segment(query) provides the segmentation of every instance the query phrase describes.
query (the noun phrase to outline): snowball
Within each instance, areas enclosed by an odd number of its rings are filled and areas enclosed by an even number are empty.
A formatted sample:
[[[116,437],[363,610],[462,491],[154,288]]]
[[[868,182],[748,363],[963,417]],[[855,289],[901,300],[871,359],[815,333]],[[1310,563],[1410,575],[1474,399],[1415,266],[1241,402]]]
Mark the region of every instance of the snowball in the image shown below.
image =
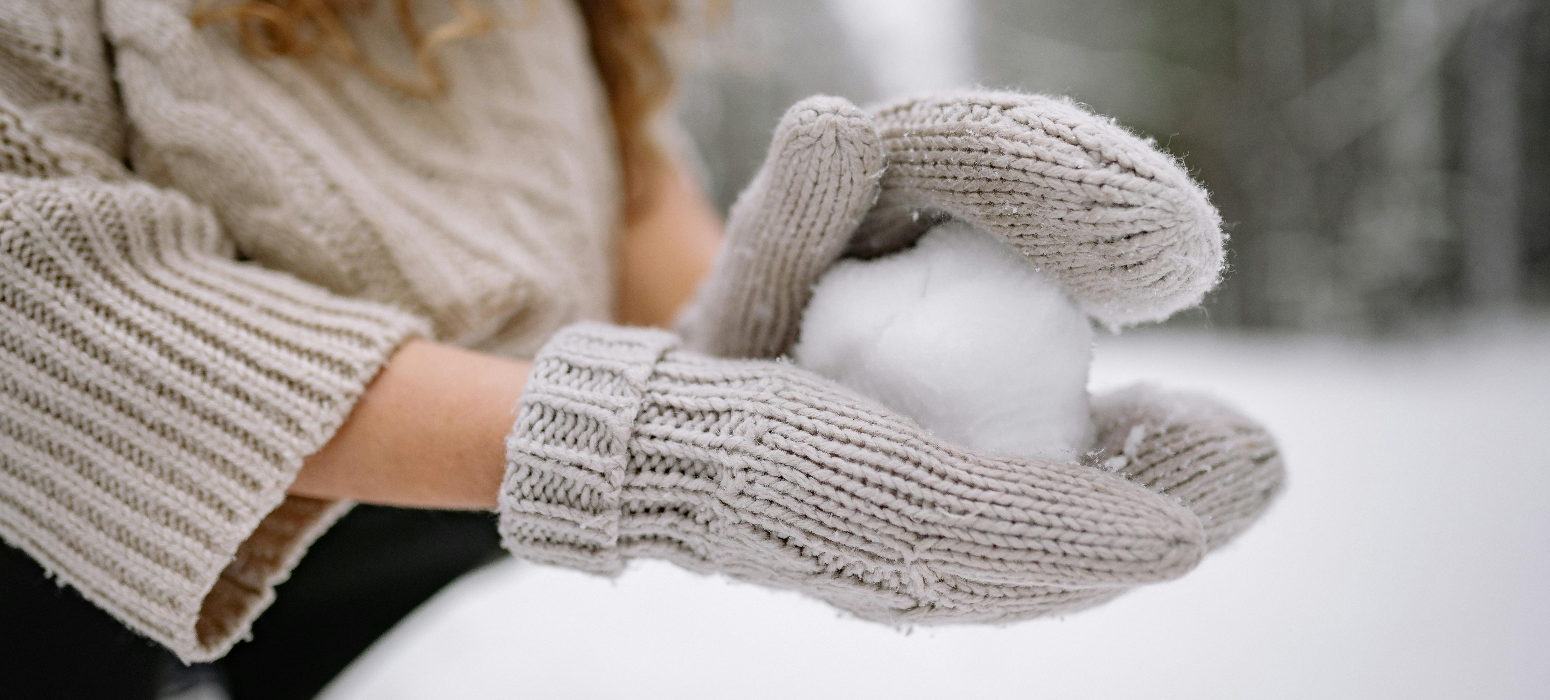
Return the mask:
[[[930,229],[914,247],[880,259],[839,261],[815,285],[792,356],[797,364],[864,394],[912,420],[948,442],[979,450],[1022,456],[1071,459],[1088,450],[1094,435],[1086,388],[1093,341],[1089,322],[1058,286],[1040,273],[1034,263],[990,234],[960,222],[949,222]]]

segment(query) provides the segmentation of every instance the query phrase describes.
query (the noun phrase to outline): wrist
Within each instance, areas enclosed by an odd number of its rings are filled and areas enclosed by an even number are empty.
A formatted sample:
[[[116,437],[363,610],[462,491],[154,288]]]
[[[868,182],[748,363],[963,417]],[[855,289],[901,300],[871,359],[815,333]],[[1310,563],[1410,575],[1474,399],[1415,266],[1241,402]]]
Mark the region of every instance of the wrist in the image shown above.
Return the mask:
[[[288,492],[316,498],[347,499],[400,506],[453,509],[493,509],[505,464],[504,441],[531,365],[425,340],[405,342],[366,389],[343,426],[320,451],[308,457]]]

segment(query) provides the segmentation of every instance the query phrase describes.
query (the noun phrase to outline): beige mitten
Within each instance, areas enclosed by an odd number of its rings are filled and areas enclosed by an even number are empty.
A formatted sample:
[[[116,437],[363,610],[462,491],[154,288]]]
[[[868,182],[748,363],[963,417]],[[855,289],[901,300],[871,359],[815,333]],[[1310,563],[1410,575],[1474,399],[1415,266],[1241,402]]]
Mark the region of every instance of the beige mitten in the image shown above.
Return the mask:
[[[984,455],[949,446],[864,398],[785,362],[713,358],[681,348],[673,333],[585,323],[563,329],[539,352],[521,400],[520,413],[508,441],[508,466],[500,497],[500,528],[505,546],[519,557],[601,573],[617,573],[631,557],[658,557],[695,570],[807,593],[867,619],[896,622],[1006,621],[1090,606],[1135,585],[1178,577],[1199,562],[1206,541],[1199,520],[1179,502],[1104,471],[1073,463]]]
[[[849,253],[865,257],[895,250],[946,219],[960,219],[997,235],[1034,262],[1067,291],[1082,310],[1111,328],[1163,318],[1198,303],[1221,274],[1224,241],[1218,214],[1202,188],[1171,157],[1104,117],[1090,114],[1065,98],[997,92],[969,92],[910,99],[870,110],[889,159],[879,200],[856,232]],[[1259,519],[1283,485],[1284,467],[1272,436],[1254,421],[1208,397],[1136,387],[1093,398],[1092,412],[1097,435],[1096,450],[1087,461],[1180,501],[1202,520],[1211,550],[1224,544]]]
[[[998,92],[943,93],[871,109],[889,163],[880,198],[856,234],[851,253],[868,257],[907,245],[929,227],[948,218],[961,219],[1003,238],[1063,287],[1083,311],[1111,328],[1161,319],[1197,303],[1216,282],[1224,259],[1220,217],[1205,193],[1172,158],[1107,118],[1088,113],[1066,98]]]
[[[1176,498],[1200,519],[1205,530],[1208,550],[1217,549],[1244,531],[1262,515],[1283,486],[1284,468],[1276,443],[1263,426],[1208,396],[1181,392],[1168,392],[1140,385],[1095,397],[1092,408],[1099,438],[1092,462],[1157,492]]]
[[[594,326],[573,327],[555,338],[537,360],[509,446],[509,468],[502,496],[502,530],[508,549],[530,558],[612,574],[633,556],[660,556],[690,568],[807,592],[868,619],[928,622],[998,621],[1083,608],[1111,599],[1134,585],[1179,576],[1207,548],[1219,547],[1258,518],[1281,486],[1283,470],[1275,445],[1262,427],[1209,399],[1133,388],[1093,400],[1098,448],[1079,463],[993,457],[948,446],[865,399],[787,364],[714,359],[680,349],[671,335]],[[975,92],[908,101],[865,114],[837,98],[813,98],[794,107],[781,122],[764,168],[735,206],[717,268],[679,324],[686,347],[726,357],[776,358],[792,348],[812,283],[842,254],[873,255],[899,248],[936,223],[956,217],[999,235],[1068,289],[1084,311],[1112,327],[1156,319],[1198,302],[1220,273],[1223,241],[1215,208],[1172,159],[1110,122],[1059,98]]]
[[[841,98],[814,96],[791,107],[778,126],[764,166],[731,211],[726,240],[713,272],[677,324],[687,346],[719,356],[774,358],[793,346],[812,284],[846,251],[867,258],[906,246],[933,225],[954,217],[996,234],[1029,257],[1071,294],[1082,310],[1110,328],[1157,320],[1198,303],[1217,280],[1224,260],[1220,217],[1205,193],[1171,157],[1106,118],[1089,113],[1064,98],[983,91],[932,95],[861,111]]]
[[[842,98],[817,96],[799,102],[785,113],[775,132],[765,164],[731,209],[724,243],[712,273],[678,321],[677,327],[688,347],[718,356],[774,359],[793,345],[812,284],[842,253],[861,219],[876,199],[884,158],[878,136],[868,116]]]

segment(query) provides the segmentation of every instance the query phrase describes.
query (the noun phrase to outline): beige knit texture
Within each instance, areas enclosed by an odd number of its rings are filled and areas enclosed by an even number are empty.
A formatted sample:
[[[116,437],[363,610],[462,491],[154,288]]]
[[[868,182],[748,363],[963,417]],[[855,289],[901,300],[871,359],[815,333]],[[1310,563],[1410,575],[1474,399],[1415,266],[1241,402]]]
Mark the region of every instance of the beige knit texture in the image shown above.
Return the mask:
[[[1208,396],[1184,392],[1169,392],[1143,384],[1094,397],[1093,411],[1099,436],[1092,463],[1180,501],[1202,521],[1209,550],[1217,549],[1238,536],[1262,516],[1283,487],[1285,475],[1282,458],[1274,440],[1262,425]]]
[[[841,97],[815,96],[792,105],[777,126],[765,163],[732,208],[723,244],[712,272],[679,320],[678,328],[687,346],[710,354],[731,357],[772,358],[785,353],[795,342],[812,286],[845,249],[859,221],[876,200],[885,159],[877,133],[867,115]]]
[[[585,30],[574,1],[499,0],[480,4],[503,19],[490,33],[446,44],[438,52],[453,87],[446,99],[428,101],[400,95],[336,60],[261,60],[246,54],[229,23],[197,30],[188,24],[192,0],[104,0],[103,26],[112,45],[126,114],[136,133],[131,154],[137,174],[210,206],[244,255],[341,294],[395,304],[430,320],[437,339],[509,356],[530,357],[553,330],[579,319],[608,319],[614,302],[614,235],[619,227],[621,180],[607,103],[590,57]],[[418,71],[389,2],[377,2],[369,16],[351,19],[348,30],[377,61],[401,75]],[[454,18],[448,3],[420,3],[415,15],[426,28]]]
[[[999,460],[936,444],[884,410],[785,364],[714,361],[677,350],[673,337],[593,326],[568,330],[545,349],[526,388],[502,495],[502,531],[507,547],[525,557],[613,575],[633,556],[661,556],[688,568],[806,592],[865,618],[891,622],[1004,621],[1095,606],[1139,583],[1181,574],[1203,550],[1221,547],[1261,517],[1283,485],[1284,471],[1276,445],[1264,427],[1207,397],[1135,387],[1094,398],[1097,449],[1079,464]],[[812,284],[841,254],[876,255],[899,249],[936,224],[955,217],[996,233],[1054,277],[1093,318],[1113,327],[1162,318],[1199,302],[1221,272],[1224,242],[1217,211],[1179,165],[1147,142],[1061,98],[975,92],[911,100],[865,113],[834,97],[809,98],[790,109],[778,128],[765,165],[734,208],[716,269],[678,325],[686,347],[727,358],[776,358],[791,349]],[[1139,554],[1133,545],[1088,539],[1115,515],[1095,492],[1108,493],[1116,476],[1157,495],[1176,521],[1125,521],[1127,534],[1148,533],[1168,542],[1178,560]],[[1201,526],[1200,539],[1169,539],[1181,521]],[[1081,564],[1060,559],[1072,542],[1082,542]],[[954,482],[972,472],[978,493]],[[1034,501],[1015,500],[1035,482]],[[879,155],[888,167],[877,183]]]
[[[0,537],[130,627],[191,661],[218,658],[245,634],[311,541],[349,505],[284,495],[303,459],[326,443],[387,357],[406,338],[418,333],[514,355],[530,355],[553,330],[580,318],[606,318],[612,298],[611,239],[618,213],[618,175],[605,105],[575,6],[562,0],[488,3],[508,20],[489,35],[447,46],[443,60],[456,86],[449,101],[428,104],[398,95],[335,63],[251,59],[239,48],[230,28],[192,29],[189,0],[58,0],[0,3],[0,397]],[[383,63],[409,70],[395,21],[380,12],[349,27]],[[432,2],[419,19],[432,24],[446,8]]]
[[[804,592],[866,619],[897,623],[997,622],[1077,609],[1109,599],[1126,587],[1175,578],[1191,569],[1204,553],[1205,535],[1197,518],[1177,501],[1101,470],[1073,463],[976,454],[947,445],[878,405],[788,363],[712,358],[679,348],[677,337],[660,331],[580,323],[559,333],[536,358],[508,444],[509,465],[500,496],[501,531],[506,548],[525,558],[606,574],[618,573],[631,557],[663,557],[689,569]]]
[[[945,217],[959,218],[1001,236],[1065,288],[1084,311],[1111,328],[1160,319],[1198,303],[1217,280],[1223,263],[1223,237],[1218,214],[1205,193],[1173,158],[1108,119],[1085,111],[1066,98],[984,91],[938,94],[870,108],[889,163],[879,201],[857,233],[851,253],[871,256],[899,248]]]
[[[278,512],[301,461],[324,444],[392,349],[411,333],[424,332],[418,319],[379,305],[337,297],[282,274],[235,262],[210,213],[180,196],[145,184],[74,177],[29,178],[0,174],[0,383],[0,537],[29,553],[56,577],[127,624],[192,661],[222,655],[273,597],[272,587],[337,510],[295,502]],[[255,569],[246,559],[270,562]]]

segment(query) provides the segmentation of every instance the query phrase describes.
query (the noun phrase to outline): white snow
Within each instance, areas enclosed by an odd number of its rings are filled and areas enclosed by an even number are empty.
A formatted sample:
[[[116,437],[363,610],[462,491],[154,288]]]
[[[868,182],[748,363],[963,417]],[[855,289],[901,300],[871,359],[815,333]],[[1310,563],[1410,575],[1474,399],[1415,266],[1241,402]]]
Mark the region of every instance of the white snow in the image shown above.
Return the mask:
[[[1194,700],[1539,698],[1550,684],[1550,466],[1550,318],[1527,325],[1411,341],[1359,342],[1336,338],[1143,332],[1099,339],[1092,373],[1097,388],[1140,380],[1212,392],[1271,425],[1283,446],[1290,472],[1288,490],[1257,527],[1180,580],[1138,590],[1091,612],[1000,627],[918,628],[910,633],[844,618],[817,601],[643,561],[615,581],[508,560],[467,577],[417,612],[355,665],[324,695],[329,700],[490,700],[512,698],[1005,698]]]
[[[1092,356],[1092,331],[1089,322],[1058,286],[1041,274],[1032,262],[996,238],[965,223],[951,222],[932,228],[911,249],[873,260],[844,260],[832,267],[815,286],[803,318],[800,337],[792,353],[797,364],[854,389],[909,418],[949,442],[981,450],[1024,456],[1074,458],[1089,447],[1093,434],[1087,392],[1088,372]]]

